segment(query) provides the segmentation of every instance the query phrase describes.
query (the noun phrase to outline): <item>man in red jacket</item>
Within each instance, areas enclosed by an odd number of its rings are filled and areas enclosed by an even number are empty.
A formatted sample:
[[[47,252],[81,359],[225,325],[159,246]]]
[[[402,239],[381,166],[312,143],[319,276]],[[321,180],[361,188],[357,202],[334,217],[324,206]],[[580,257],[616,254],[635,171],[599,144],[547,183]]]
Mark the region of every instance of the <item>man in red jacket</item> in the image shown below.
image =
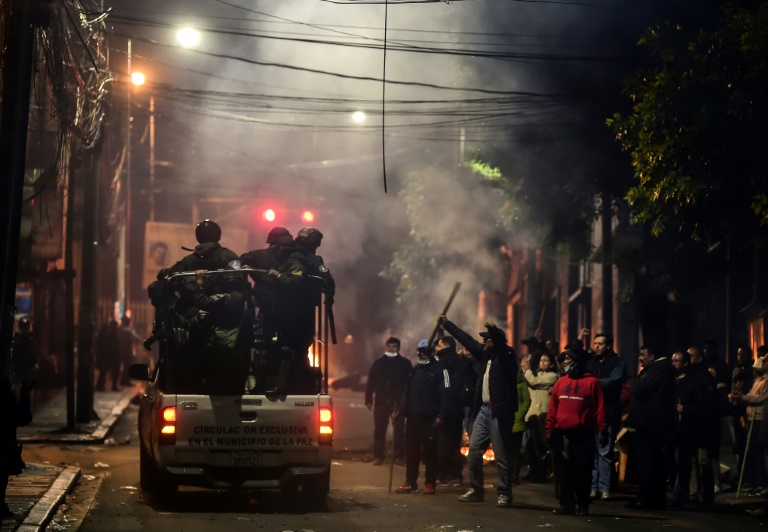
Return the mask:
[[[607,440],[608,436],[602,389],[597,378],[585,369],[589,356],[583,348],[573,347],[564,353],[564,367],[566,374],[555,383],[550,401],[546,422],[547,437],[550,442],[555,459],[560,507],[553,512],[557,514],[574,514],[578,502],[578,515],[588,515],[592,474],[596,444],[595,435],[598,430],[601,443]]]

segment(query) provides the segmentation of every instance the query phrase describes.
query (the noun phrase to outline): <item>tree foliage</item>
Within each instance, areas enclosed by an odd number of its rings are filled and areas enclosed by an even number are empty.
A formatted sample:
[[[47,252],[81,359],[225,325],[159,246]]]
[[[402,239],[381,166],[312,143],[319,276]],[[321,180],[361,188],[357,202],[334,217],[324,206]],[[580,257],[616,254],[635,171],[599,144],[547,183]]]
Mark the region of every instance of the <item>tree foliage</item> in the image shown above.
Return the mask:
[[[632,102],[631,113],[613,115],[608,121],[623,149],[630,154],[636,180],[626,195],[638,220],[648,224],[656,236],[668,229],[704,242],[717,240],[723,235],[739,229],[752,229],[768,224],[768,181],[766,174],[768,155],[768,3],[763,2],[755,9],[732,4],[725,7],[720,21],[712,31],[689,31],[679,25],[669,24],[649,29],[639,43],[650,52],[655,65],[636,74],[626,83],[625,90]]]

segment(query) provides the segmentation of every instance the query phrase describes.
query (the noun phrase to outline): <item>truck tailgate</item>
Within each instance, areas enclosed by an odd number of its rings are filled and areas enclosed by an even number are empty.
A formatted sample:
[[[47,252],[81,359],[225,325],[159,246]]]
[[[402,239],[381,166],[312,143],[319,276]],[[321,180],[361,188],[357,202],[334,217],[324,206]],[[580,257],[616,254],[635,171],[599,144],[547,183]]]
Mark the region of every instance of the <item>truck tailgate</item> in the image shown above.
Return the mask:
[[[242,450],[295,449],[317,447],[321,401],[329,406],[331,400],[326,396],[290,396],[283,401],[272,401],[263,396],[222,396],[178,395],[176,406],[176,448],[197,448],[201,450]]]

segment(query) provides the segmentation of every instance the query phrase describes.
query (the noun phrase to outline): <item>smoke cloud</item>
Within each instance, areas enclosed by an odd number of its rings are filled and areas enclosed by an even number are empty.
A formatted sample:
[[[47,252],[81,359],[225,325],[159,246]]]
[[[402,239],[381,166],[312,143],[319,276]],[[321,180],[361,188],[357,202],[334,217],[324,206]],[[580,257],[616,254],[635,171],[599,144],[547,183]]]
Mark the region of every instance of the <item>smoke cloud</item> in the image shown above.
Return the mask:
[[[541,184],[541,196],[561,193],[549,188],[550,176],[601,165],[602,154],[593,148],[595,135],[604,135],[605,93],[619,101],[620,75],[631,66],[637,37],[647,25],[686,11],[689,2],[643,2],[605,0],[578,4],[476,1],[390,5],[386,78],[450,88],[387,84],[385,152],[382,145],[381,82],[320,74],[316,71],[376,79],[384,75],[384,5],[338,5],[314,0],[249,1],[207,0],[166,2],[160,14],[156,2],[114,1],[115,14],[181,24],[171,13],[186,13],[189,24],[228,32],[204,32],[199,49],[219,57],[136,41],[136,54],[154,66],[158,84],[197,93],[158,89],[158,151],[173,164],[163,175],[167,221],[188,221],[190,205],[197,197],[241,197],[244,204],[199,214],[223,219],[222,227],[249,228],[252,247],[261,247],[269,227],[259,220],[258,209],[271,204],[286,215],[274,222],[296,232],[304,225],[294,213],[309,207],[318,213],[315,224],[325,235],[320,251],[337,280],[336,313],[340,336],[354,336],[338,372],[367,368],[389,334],[403,337],[405,353],[428,334],[455,281],[464,284],[450,317],[471,333],[477,324],[478,291],[504,291],[499,242],[523,243],[527,237],[525,220],[502,227],[494,214],[505,204],[500,192],[456,166],[477,145],[492,145],[507,151],[516,174]],[[441,259],[417,272],[404,272],[413,287],[407,306],[396,301],[396,283],[380,276],[401,246]],[[171,29],[117,25],[119,30],[165,42],[172,41]],[[357,124],[350,119],[354,111],[366,112],[366,122]],[[267,66],[253,62],[279,64],[313,71]],[[301,42],[320,39],[334,41],[336,45]],[[389,193],[383,194],[384,162]],[[431,101],[417,105],[399,101]],[[487,92],[448,89],[477,88]],[[238,35],[257,32],[261,37]]]

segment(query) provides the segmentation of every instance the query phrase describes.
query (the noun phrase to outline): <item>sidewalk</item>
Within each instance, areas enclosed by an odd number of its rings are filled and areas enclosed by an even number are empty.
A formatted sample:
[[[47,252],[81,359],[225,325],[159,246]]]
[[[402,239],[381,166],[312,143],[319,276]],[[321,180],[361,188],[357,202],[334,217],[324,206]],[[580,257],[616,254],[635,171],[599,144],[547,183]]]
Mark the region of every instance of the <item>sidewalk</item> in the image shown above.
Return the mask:
[[[94,411],[99,419],[83,424],[78,424],[75,432],[66,432],[66,393],[64,389],[56,391],[34,408],[33,421],[29,426],[18,428],[17,437],[25,445],[35,443],[77,443],[94,444],[103,443],[111,430],[128,407],[131,400],[138,392],[134,387],[118,392],[96,392],[94,398]],[[72,466],[63,467],[46,464],[29,464],[21,475],[10,478],[6,496],[9,507],[15,515],[13,519],[3,519],[0,532],[16,530],[20,532],[35,532],[44,530],[69,491],[73,488],[80,475],[80,469]]]

